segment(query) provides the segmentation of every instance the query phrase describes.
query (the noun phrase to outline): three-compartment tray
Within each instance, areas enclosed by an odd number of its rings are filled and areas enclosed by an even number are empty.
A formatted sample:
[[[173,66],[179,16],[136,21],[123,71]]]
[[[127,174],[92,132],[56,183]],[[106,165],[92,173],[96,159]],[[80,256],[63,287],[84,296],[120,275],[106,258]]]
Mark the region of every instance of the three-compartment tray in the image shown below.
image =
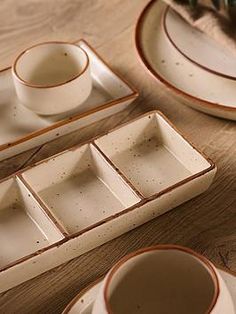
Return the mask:
[[[0,244],[1,248],[0,257],[0,293],[88,251],[156,217],[199,194],[206,190],[213,180],[216,170],[214,163],[197,151],[170,123],[162,114],[156,111],[152,111],[104,135],[56,155],[27,168],[0,182]]]
[[[19,103],[14,89],[11,71],[11,68],[0,71],[0,160],[8,158],[64,135],[114,114],[123,110],[138,96],[138,92],[109,67],[105,62],[86,41],[80,39],[76,44],[87,52],[89,58],[93,83],[92,92],[86,101],[75,109],[66,113],[52,116],[41,116],[34,113]]]

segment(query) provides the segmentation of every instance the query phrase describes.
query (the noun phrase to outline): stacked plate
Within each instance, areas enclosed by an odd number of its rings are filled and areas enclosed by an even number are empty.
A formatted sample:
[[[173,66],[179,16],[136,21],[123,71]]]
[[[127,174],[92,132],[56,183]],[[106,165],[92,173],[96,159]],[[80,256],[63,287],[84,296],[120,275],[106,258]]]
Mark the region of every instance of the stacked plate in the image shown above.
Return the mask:
[[[152,0],[144,9],[139,18],[136,28],[136,48],[141,59],[153,76],[173,91],[175,95],[179,98],[186,104],[194,108],[215,116],[222,117],[227,119],[236,120],[236,58],[222,46],[217,43],[206,35],[191,26],[161,0]]]

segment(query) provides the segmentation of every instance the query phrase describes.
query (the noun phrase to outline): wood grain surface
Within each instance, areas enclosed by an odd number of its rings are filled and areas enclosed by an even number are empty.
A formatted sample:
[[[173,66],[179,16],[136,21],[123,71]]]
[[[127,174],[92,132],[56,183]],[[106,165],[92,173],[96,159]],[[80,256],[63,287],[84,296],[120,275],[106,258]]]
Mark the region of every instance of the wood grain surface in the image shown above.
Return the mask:
[[[176,101],[165,88],[152,79],[138,59],[134,44],[134,29],[138,16],[148,0],[48,0],[0,0],[0,69],[9,66],[18,52],[32,44],[48,40],[73,40],[83,37],[108,61],[110,65],[129,80],[140,92],[140,97],[131,110],[123,112],[102,122],[49,143],[13,158],[0,163],[0,178],[5,177],[15,171],[91,137],[130,119],[143,112],[156,108],[160,110],[199,148],[215,161],[218,167],[216,180],[207,192],[164,215],[88,253],[0,295],[0,313],[60,313],[71,299],[83,288],[100,276],[104,275],[116,261],[127,253],[142,247],[160,243],[173,243],[187,246],[201,253],[217,264],[236,272],[236,123],[212,117],[189,108]]]

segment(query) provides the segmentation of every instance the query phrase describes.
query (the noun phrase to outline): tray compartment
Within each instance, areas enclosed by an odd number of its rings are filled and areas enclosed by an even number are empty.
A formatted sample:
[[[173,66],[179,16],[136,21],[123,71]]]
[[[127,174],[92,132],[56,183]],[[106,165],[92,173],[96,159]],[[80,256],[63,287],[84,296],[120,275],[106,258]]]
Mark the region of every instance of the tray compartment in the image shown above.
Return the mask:
[[[26,257],[27,252],[20,250],[20,245],[12,251],[15,255],[9,255],[9,243],[6,239],[10,229],[5,227],[4,216],[0,216],[0,244],[4,244],[3,249],[4,261],[0,253],[0,292],[5,291],[50,269],[60,265],[101,245],[191,199],[207,190],[214,178],[217,169],[214,163],[199,152],[190,144],[183,137],[159,112],[155,111],[146,114],[128,124],[124,125],[105,136],[89,141],[85,145],[68,150],[41,162],[25,170],[19,171],[17,175],[0,183],[0,196],[2,208],[10,207],[14,199],[14,189],[10,190],[11,184],[16,185],[25,199],[26,204],[36,204],[36,210],[27,205],[26,218],[33,217],[34,228],[40,227],[50,240],[46,247]],[[129,170],[125,165],[129,162],[137,174],[140,166],[143,174],[138,177],[141,183],[139,187],[143,194],[150,195],[153,189],[154,195],[144,198],[123,174]],[[130,153],[124,154],[127,150],[135,148],[145,163],[138,163],[134,157],[134,167],[129,159],[134,156]],[[145,182],[154,176],[157,181],[161,175],[166,181],[165,189],[154,182],[149,185]],[[117,158],[116,154],[120,155],[122,172],[109,158]],[[175,180],[166,179],[165,173],[173,175]],[[33,242],[25,237],[23,244]],[[16,222],[17,227],[21,226],[25,233],[24,225]],[[16,215],[10,212],[10,218],[15,219]],[[108,206],[103,213],[104,207],[97,206],[100,204]],[[30,250],[35,251],[39,248],[30,246]],[[131,179],[138,179],[132,172]],[[168,168],[162,167],[167,160]],[[10,260],[15,261],[4,267]],[[62,190],[64,198],[59,198]],[[157,149],[156,153],[151,152],[153,148]],[[11,239],[12,247],[16,243]],[[55,243],[50,245],[55,239]]]
[[[52,159],[40,164],[33,168],[23,173],[23,177],[30,185],[59,222],[62,224],[69,234],[75,233],[90,227],[94,224],[127,208],[139,202],[140,198],[136,194],[123,179],[113,168],[109,163],[96,149],[92,144],[87,144],[83,146],[59,155]]]
[[[33,195],[27,189],[18,178],[12,178],[8,180],[0,183],[0,244],[1,248],[0,255],[0,269],[15,261],[50,245],[64,238],[60,232],[45,215],[42,209],[34,199]]]
[[[143,117],[96,140],[95,143],[101,150],[128,179],[134,186],[138,190],[147,198],[165,189],[170,187],[179,182],[205,169],[210,166],[206,159],[189,144],[161,115],[154,112]]]

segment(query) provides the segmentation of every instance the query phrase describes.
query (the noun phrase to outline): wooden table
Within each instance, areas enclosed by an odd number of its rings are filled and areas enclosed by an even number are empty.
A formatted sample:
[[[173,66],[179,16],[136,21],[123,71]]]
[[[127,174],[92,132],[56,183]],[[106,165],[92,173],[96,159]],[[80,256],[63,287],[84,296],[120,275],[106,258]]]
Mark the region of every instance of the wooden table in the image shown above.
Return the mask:
[[[142,247],[160,243],[173,243],[191,247],[226,269],[236,270],[236,127],[236,123],[209,116],[186,107],[175,100],[166,89],[151,78],[138,59],[134,44],[134,30],[137,18],[148,0],[85,0],[28,0],[22,1],[2,0],[0,6],[0,69],[10,65],[17,53],[32,44],[48,40],[73,40],[83,37],[121,74],[125,76],[140,92],[140,97],[131,111],[120,114],[94,126],[59,139],[4,162],[0,163],[0,178],[4,177],[34,162],[54,154],[85,139],[98,134],[135,116],[150,109],[159,108],[195,144],[217,163],[218,173],[215,182],[207,192],[170,212],[82,256],[0,295],[0,313],[60,313],[70,300],[83,288],[100,276],[104,275],[115,262],[127,253]]]

